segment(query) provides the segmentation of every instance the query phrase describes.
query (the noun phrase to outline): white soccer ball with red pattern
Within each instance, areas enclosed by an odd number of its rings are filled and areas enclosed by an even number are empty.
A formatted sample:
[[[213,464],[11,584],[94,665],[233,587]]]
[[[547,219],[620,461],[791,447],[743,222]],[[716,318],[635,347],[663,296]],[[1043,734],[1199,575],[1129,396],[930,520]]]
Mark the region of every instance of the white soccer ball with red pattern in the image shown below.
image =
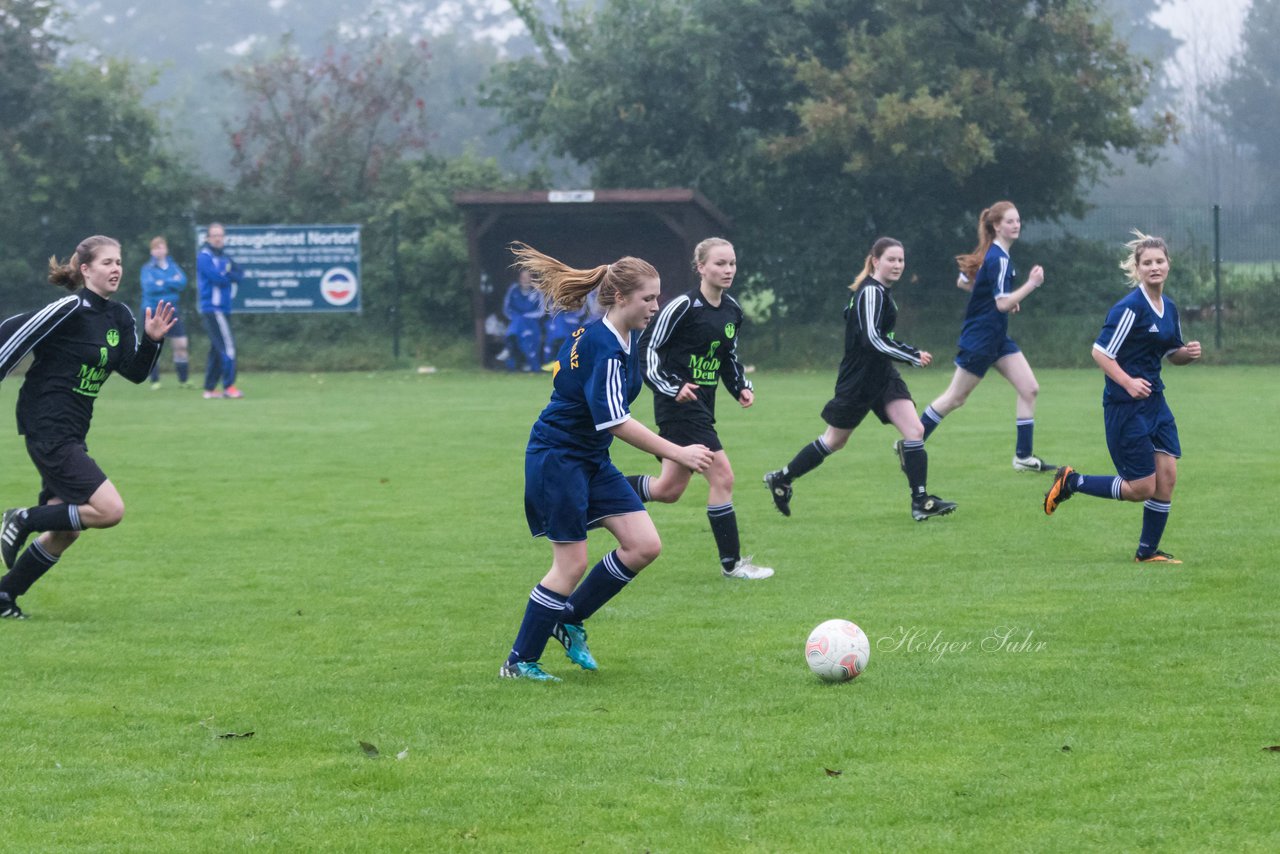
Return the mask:
[[[870,653],[869,639],[859,626],[847,620],[833,618],[818,625],[810,634],[805,646],[805,657],[810,668],[820,679],[830,682],[843,682],[851,680],[864,671],[869,661]]]

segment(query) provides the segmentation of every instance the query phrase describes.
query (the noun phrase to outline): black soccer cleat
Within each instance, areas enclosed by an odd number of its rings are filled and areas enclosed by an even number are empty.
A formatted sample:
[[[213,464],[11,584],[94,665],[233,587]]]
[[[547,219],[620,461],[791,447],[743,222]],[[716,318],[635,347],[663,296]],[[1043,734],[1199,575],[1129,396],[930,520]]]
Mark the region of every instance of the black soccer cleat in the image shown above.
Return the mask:
[[[957,507],[956,503],[943,500],[934,495],[925,495],[917,498],[913,498],[911,511],[913,519],[918,522],[933,517],[947,515],[953,512]]]
[[[790,506],[793,490],[790,482],[786,480],[781,470],[765,473],[763,481],[770,491],[775,506],[781,514],[787,517],[791,515]]]
[[[1138,563],[1158,563],[1174,565],[1182,564],[1181,560],[1177,559],[1172,555],[1157,549],[1149,554],[1136,553],[1134,560]]]
[[[1055,512],[1059,505],[1069,499],[1073,493],[1068,480],[1076,471],[1068,465],[1057,469],[1049,491],[1045,494],[1043,508],[1046,515],[1051,515]]]
[[[21,609],[11,597],[6,593],[0,593],[0,618],[7,619],[26,619],[25,615]]]
[[[5,511],[0,522],[0,555],[6,568],[11,570],[29,535],[25,525],[27,512],[24,508],[13,508]]]

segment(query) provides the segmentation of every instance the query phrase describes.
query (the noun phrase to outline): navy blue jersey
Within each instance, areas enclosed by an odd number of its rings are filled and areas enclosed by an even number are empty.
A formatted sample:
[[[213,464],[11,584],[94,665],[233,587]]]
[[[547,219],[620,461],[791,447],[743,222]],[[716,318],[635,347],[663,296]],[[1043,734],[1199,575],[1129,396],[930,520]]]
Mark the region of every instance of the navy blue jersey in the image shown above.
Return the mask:
[[[981,330],[1002,335],[1007,334],[1008,320],[1007,313],[999,311],[996,302],[997,297],[1010,295],[1015,289],[1016,271],[1008,254],[996,243],[989,247],[982,264],[976,273],[964,320],[964,331]]]
[[[1162,295],[1158,306],[1150,300],[1143,287],[1138,286],[1111,308],[1094,347],[1116,362],[1130,376],[1143,378],[1149,382],[1153,396],[1164,389],[1161,377],[1162,358],[1184,345],[1177,309],[1173,302]],[[1107,376],[1103,396],[1104,403],[1128,403],[1135,399],[1124,389]]]
[[[643,385],[634,337],[621,335],[605,318],[582,327],[562,346],[555,369],[551,399],[540,415],[531,432],[531,442],[540,441],[549,446],[605,455],[613,438],[610,428],[630,419],[629,405],[638,395]]]

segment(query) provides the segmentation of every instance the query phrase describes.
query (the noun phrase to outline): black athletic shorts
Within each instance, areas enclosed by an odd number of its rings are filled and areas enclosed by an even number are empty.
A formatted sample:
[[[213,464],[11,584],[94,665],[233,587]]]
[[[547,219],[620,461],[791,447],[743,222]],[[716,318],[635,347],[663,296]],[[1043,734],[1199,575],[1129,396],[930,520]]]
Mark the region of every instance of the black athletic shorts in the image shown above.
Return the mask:
[[[913,400],[906,384],[895,372],[879,393],[854,399],[835,397],[826,404],[821,413],[824,422],[838,429],[855,429],[869,412],[874,412],[883,424],[891,423],[886,410],[887,405],[896,400]]]
[[[713,452],[723,450],[723,446],[715,429],[714,422],[707,418],[696,418],[665,421],[659,423],[659,436],[678,445],[703,444]]]
[[[39,504],[46,504],[55,497],[69,504],[84,504],[108,478],[88,454],[86,445],[75,441],[47,443],[28,439],[26,443],[29,455],[42,479],[42,487],[39,498]]]

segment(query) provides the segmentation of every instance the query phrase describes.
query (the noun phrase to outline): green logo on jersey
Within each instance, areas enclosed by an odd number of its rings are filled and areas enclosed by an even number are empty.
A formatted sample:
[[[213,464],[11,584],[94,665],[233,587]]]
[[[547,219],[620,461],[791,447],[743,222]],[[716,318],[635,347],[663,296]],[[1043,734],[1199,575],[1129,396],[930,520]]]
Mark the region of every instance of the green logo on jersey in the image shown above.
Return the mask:
[[[694,383],[701,385],[716,385],[721,361],[715,354],[721,342],[717,340],[711,343],[705,356],[691,355],[689,365]]]
[[[736,328],[734,323],[731,322],[726,324],[724,331],[726,338],[731,339],[733,338],[735,334]]]
[[[106,334],[106,341],[110,347],[115,347],[119,345],[120,339],[118,330],[114,329],[109,329]]]

